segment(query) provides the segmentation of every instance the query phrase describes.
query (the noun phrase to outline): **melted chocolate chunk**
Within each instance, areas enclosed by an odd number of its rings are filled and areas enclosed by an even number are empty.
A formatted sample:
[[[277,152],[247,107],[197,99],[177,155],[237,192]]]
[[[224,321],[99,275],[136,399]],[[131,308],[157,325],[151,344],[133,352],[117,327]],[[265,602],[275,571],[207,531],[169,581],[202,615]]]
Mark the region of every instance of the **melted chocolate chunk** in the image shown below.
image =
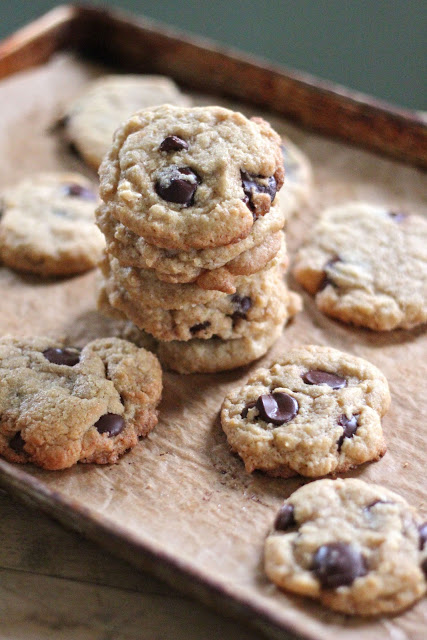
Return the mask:
[[[170,135],[165,138],[160,145],[159,149],[162,151],[169,152],[173,151],[188,150],[188,143],[179,137],[174,135]]]
[[[318,288],[317,292],[319,292],[326,288],[326,286],[330,285],[334,287],[338,287],[337,286],[328,273],[328,270],[335,264],[341,261],[339,257],[336,256],[331,259],[325,264],[323,269],[324,271],[324,275],[322,280]]]
[[[393,504],[393,502],[389,500],[386,500],[379,499],[375,500],[366,506],[365,506],[363,510],[366,512],[370,513],[370,510],[375,506],[378,504]]]
[[[274,176],[265,177],[250,174],[245,171],[241,170],[241,176],[244,193],[248,200],[247,206],[254,212],[255,206],[253,200],[254,194],[261,193],[269,194],[271,202],[273,202],[277,191],[277,185]]]
[[[256,406],[256,402],[250,402],[244,407],[240,415],[241,415],[242,418],[246,418],[248,414],[249,409],[250,409]]]
[[[196,324],[191,327],[190,328],[190,333],[193,335],[201,331],[206,329],[211,326],[211,322],[209,321],[205,321],[202,323]]]
[[[23,453],[24,449],[25,442],[21,435],[21,431],[19,431],[15,433],[15,434],[12,438],[9,443],[9,447],[14,451],[19,454]]]
[[[422,551],[424,547],[427,542],[427,522],[425,522],[419,528],[419,532],[420,538],[419,547]]]
[[[353,415],[349,418],[344,414],[338,418],[338,424],[343,427],[343,433],[340,437],[337,443],[338,447],[338,451],[340,451],[345,438],[352,438],[357,431],[358,423],[358,419],[359,415]]]
[[[387,213],[396,223],[400,223],[402,222],[408,217],[407,214],[401,211],[391,211]]]
[[[260,417],[266,422],[271,423],[277,426],[281,425],[290,421],[298,414],[299,406],[295,398],[286,393],[278,392],[276,393],[261,395],[256,402],[256,406],[259,412]]]
[[[83,186],[76,183],[71,183],[64,186],[63,191],[64,195],[72,197],[77,197],[88,200],[96,200],[96,196],[94,192],[86,187]]]
[[[75,366],[80,360],[80,354],[74,350],[72,350],[65,348],[49,348],[43,352],[44,357],[50,362],[58,365]]]
[[[121,415],[111,413],[107,413],[100,418],[94,425],[100,434],[107,433],[108,437],[112,437],[116,436],[121,433],[125,426],[125,421]]]
[[[285,503],[281,508],[275,520],[274,526],[275,530],[281,531],[285,531],[296,526],[296,523],[294,515],[294,509],[293,505]]]
[[[160,174],[155,186],[156,193],[164,200],[168,202],[185,205],[187,207],[191,206],[194,201],[194,196],[198,185],[201,181],[198,175],[190,167],[183,167],[179,168],[175,165],[170,165]]]
[[[241,296],[237,293],[232,296],[231,300],[235,308],[235,310],[231,316],[233,323],[233,327],[239,319],[247,320],[247,313],[252,306],[252,299],[248,296]]]
[[[334,389],[339,389],[345,387],[347,383],[346,379],[340,376],[321,370],[310,370],[302,376],[303,381],[308,384],[313,385],[320,385],[325,384]]]
[[[351,584],[358,577],[366,575],[367,571],[366,563],[360,552],[351,545],[340,542],[322,545],[316,552],[313,559],[312,569],[323,588],[332,589]]]
[[[421,568],[424,573],[427,579],[427,558],[422,562],[421,567]]]

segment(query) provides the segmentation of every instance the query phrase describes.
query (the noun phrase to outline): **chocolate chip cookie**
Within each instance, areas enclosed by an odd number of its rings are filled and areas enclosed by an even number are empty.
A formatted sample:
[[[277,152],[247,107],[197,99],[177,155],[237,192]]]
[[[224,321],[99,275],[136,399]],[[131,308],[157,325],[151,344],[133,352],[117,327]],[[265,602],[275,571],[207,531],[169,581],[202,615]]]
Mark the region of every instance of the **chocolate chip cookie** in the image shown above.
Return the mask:
[[[214,373],[243,367],[260,358],[266,353],[282,333],[284,324],[301,310],[300,297],[288,290],[285,301],[286,314],[281,317],[280,322],[265,322],[262,331],[249,332],[240,339],[224,340],[214,337],[207,340],[193,339],[186,342],[182,341],[162,342],[158,343],[156,352],[162,365],[167,368],[182,374],[201,373]]]
[[[4,192],[1,197],[0,242],[0,256],[5,265],[15,269],[30,272],[44,276],[69,275],[83,272],[94,267],[100,259],[104,245],[104,238],[95,224],[94,213],[98,198],[92,184],[78,173],[40,173],[26,179]]]
[[[287,477],[298,474],[310,477],[317,477],[332,473],[339,473],[366,462],[378,460],[386,451],[380,419],[388,410],[390,399],[388,384],[384,376],[375,366],[364,360],[328,347],[304,346],[290,351],[268,369],[260,369],[253,374],[243,388],[234,390],[225,398],[221,412],[221,423],[231,448],[241,456],[249,473],[258,468],[275,476]]]
[[[319,600],[326,606],[345,613],[367,616],[398,612],[408,607],[425,594],[427,586],[427,522],[423,523],[416,511],[399,495],[378,485],[371,485],[357,479],[324,479],[305,485],[292,494],[284,503],[276,517],[273,529],[265,542],[265,570],[269,578],[281,588]]]
[[[105,292],[104,284],[101,284],[98,300],[98,306],[101,312],[122,322],[119,327],[118,335],[155,352],[164,367],[182,374],[201,373],[213,373],[233,369],[244,366],[263,356],[280,336],[285,323],[301,310],[301,297],[286,288],[279,308],[285,313],[277,313],[275,317],[263,324],[261,331],[253,328],[240,338],[225,340],[215,336],[208,339],[202,339],[195,337],[187,341],[158,342],[148,334],[127,320],[127,316],[116,308],[112,307]],[[239,305],[242,312],[248,305],[248,301],[241,300]],[[200,333],[204,331],[203,327],[199,329]]]
[[[360,202],[354,202],[333,207],[325,211],[314,228],[307,243],[297,254],[294,267],[294,276],[315,298],[316,304],[321,311],[344,322],[383,331],[398,328],[409,329],[427,321],[427,220],[419,216],[408,215],[404,212]]]
[[[268,213],[284,180],[283,158],[280,147],[280,138],[266,122],[258,118],[248,119],[240,113],[214,106],[189,108],[164,105],[137,112],[116,131],[113,144],[100,167],[101,196],[111,215],[149,243],[168,250],[202,249],[227,245],[247,237],[251,231],[256,219]]]
[[[186,106],[191,102],[187,97],[183,95],[171,79],[163,76],[139,75],[108,75],[97,79],[90,83],[83,92],[68,108],[63,119],[66,137],[74,146],[87,163],[97,170],[112,142],[114,131],[133,113],[144,108],[165,103]]]
[[[262,332],[268,324],[280,322],[286,315],[287,290],[283,277],[283,268],[279,265],[254,276],[241,277],[236,294],[224,294],[219,298],[203,304],[193,304],[177,309],[150,305],[146,306],[131,298],[125,289],[116,285],[111,279],[106,279],[104,285],[106,294],[112,307],[119,310],[138,327],[148,332],[161,341],[182,340],[186,341],[195,338],[208,339],[215,336],[225,340],[242,338],[246,333]]]
[[[118,258],[122,265],[154,270],[158,279],[172,283],[196,282],[204,288],[216,288],[228,293],[234,293],[234,275],[248,275],[262,269],[278,250],[280,245],[280,232],[285,222],[285,215],[280,203],[284,189],[275,197],[279,204],[272,206],[266,215],[256,220],[249,235],[242,240],[222,247],[183,251],[162,249],[146,242],[144,238],[133,233],[111,215],[108,206],[100,206],[97,211],[97,223],[106,238],[108,252]]]
[[[115,338],[98,339],[87,344],[81,351],[50,338],[40,337],[24,338],[4,337],[0,339],[0,455],[13,462],[22,463],[29,462],[46,469],[55,470],[67,468],[78,462],[103,464],[116,462],[123,453],[137,444],[139,437],[147,435],[157,423],[157,410],[162,388],[160,365],[154,355],[126,341]]]

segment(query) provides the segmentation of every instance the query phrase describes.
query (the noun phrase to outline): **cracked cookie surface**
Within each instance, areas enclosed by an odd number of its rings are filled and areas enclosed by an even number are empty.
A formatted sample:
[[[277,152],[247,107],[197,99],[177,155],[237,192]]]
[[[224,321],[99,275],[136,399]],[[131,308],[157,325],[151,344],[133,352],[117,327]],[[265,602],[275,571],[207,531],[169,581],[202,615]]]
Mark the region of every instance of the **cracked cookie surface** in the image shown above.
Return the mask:
[[[307,243],[297,253],[293,271],[296,278],[315,298],[316,304],[321,311],[344,322],[383,331],[399,328],[408,329],[427,322],[427,219],[360,202],[356,202],[333,207],[324,212],[315,226]]]
[[[157,423],[157,405],[160,400],[162,385],[161,368],[155,356],[127,341],[116,338],[105,338],[92,341],[81,350],[66,346],[59,341],[47,337],[17,338],[9,337],[0,338],[0,455],[13,462],[34,464],[46,469],[55,470],[67,468],[78,462],[105,464],[116,462],[123,453],[137,444],[139,437],[147,435]]]
[[[256,218],[267,214],[284,180],[283,160],[280,145],[280,139],[267,122],[258,118],[248,119],[240,113],[216,106],[187,108],[164,105],[137,112],[116,131],[113,144],[100,167],[100,193],[105,204],[110,207],[110,214],[148,242],[164,249],[183,250],[223,246],[240,240],[249,234]]]
[[[105,244],[103,236],[95,224],[94,213],[98,198],[92,184],[78,173],[40,173],[25,179],[1,194],[0,245],[0,255],[3,262],[12,268],[44,276],[67,275],[79,273],[95,267],[101,256]]]
[[[368,616],[401,611],[411,605],[426,593],[427,563],[427,524],[403,498],[388,489],[356,479],[324,479],[305,485],[289,496],[277,514],[273,528],[265,543],[265,570],[269,578],[281,588],[320,600],[324,605],[341,612]]]
[[[253,374],[243,388],[234,390],[224,400],[221,412],[221,423],[231,448],[239,454],[249,472],[259,469],[276,476],[287,477],[297,474],[313,477],[342,472],[369,461],[377,460],[387,451],[380,420],[389,407],[390,399],[388,384],[384,376],[376,367],[365,360],[328,347],[304,346],[290,351],[268,369],[260,369]]]

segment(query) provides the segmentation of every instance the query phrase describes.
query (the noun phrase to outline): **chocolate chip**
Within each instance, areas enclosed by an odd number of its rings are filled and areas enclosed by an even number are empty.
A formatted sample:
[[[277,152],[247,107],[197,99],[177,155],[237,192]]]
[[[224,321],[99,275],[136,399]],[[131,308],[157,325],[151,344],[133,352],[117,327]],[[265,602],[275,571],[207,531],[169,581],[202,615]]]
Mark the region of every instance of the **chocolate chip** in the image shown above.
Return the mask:
[[[249,409],[250,409],[256,406],[256,402],[250,402],[244,407],[240,415],[241,415],[242,418],[246,418],[248,414]]]
[[[80,360],[80,354],[74,350],[72,350],[65,348],[49,348],[43,352],[44,357],[50,362],[58,365],[75,366]]]
[[[275,520],[274,526],[275,530],[284,531],[296,526],[296,523],[294,515],[294,509],[293,505],[285,503],[281,508]]]
[[[337,255],[328,261],[323,267],[324,275],[322,280],[317,290],[319,292],[326,288],[326,286],[330,285],[334,287],[338,287],[335,283],[331,278],[329,271],[337,262],[341,262],[341,260]]]
[[[125,421],[121,415],[111,413],[107,413],[100,418],[94,425],[100,434],[107,433],[109,437],[113,437],[121,433],[125,426]]]
[[[419,547],[422,551],[427,541],[427,522],[425,522],[419,528],[419,532],[420,540]]]
[[[188,167],[184,167],[180,168],[175,165],[171,165],[164,169],[159,173],[159,177],[155,185],[156,193],[164,200],[173,203],[182,204],[188,207],[192,205],[194,200],[194,196],[198,185],[201,181],[199,177],[193,170]]]
[[[247,319],[247,313],[252,306],[252,299],[248,296],[241,296],[237,293],[232,296],[231,300],[236,310],[231,314],[231,316],[233,323],[233,328],[238,319]]]
[[[206,329],[211,326],[211,322],[209,321],[205,321],[202,323],[196,324],[191,327],[190,328],[190,333],[193,335],[201,331]]]
[[[277,191],[277,185],[274,176],[264,177],[263,176],[250,174],[245,171],[241,170],[241,176],[243,188],[245,195],[248,199],[248,207],[254,212],[255,206],[253,199],[254,194],[265,193],[269,195],[271,202],[273,202]]]
[[[340,451],[345,438],[352,438],[356,432],[358,425],[358,419],[359,415],[353,415],[349,418],[344,414],[338,418],[338,424],[343,427],[343,433],[340,437],[337,443],[338,447],[338,451]]]
[[[364,507],[364,511],[369,512],[370,512],[371,509],[378,504],[393,504],[393,502],[389,500],[386,500],[378,499],[376,500],[375,500],[366,506]]]
[[[21,435],[21,431],[19,431],[15,433],[15,434],[12,438],[9,443],[9,447],[14,451],[19,454],[23,453],[24,449],[25,442]]]
[[[427,579],[427,558],[425,558],[421,565],[421,568],[424,573]]]
[[[251,297],[247,296],[241,296],[237,293],[232,296],[231,300],[236,309],[234,313],[237,314],[241,314],[241,316],[246,318],[246,314],[252,306],[252,301]]]
[[[408,217],[407,214],[401,211],[389,211],[388,214],[396,223],[400,223],[402,222]]]
[[[96,200],[96,196],[94,192],[90,189],[76,183],[71,183],[64,186],[63,191],[64,195],[71,197],[77,197],[88,200]]]
[[[187,150],[188,148],[188,143],[179,137],[174,135],[170,135],[165,138],[160,145],[159,149],[166,152],[175,151],[179,151],[184,149]]]
[[[283,392],[278,392],[276,393],[261,395],[256,402],[256,406],[259,412],[260,417],[265,421],[278,426],[291,421],[298,413],[299,406],[295,398]]]
[[[340,376],[321,370],[310,370],[302,376],[303,381],[308,384],[313,385],[320,385],[325,384],[334,389],[339,389],[345,387],[347,383],[346,379]]]
[[[339,542],[322,545],[316,552],[313,559],[312,569],[323,588],[335,588],[346,585],[350,585],[358,577],[366,575],[367,571],[365,560],[359,551],[349,544]]]

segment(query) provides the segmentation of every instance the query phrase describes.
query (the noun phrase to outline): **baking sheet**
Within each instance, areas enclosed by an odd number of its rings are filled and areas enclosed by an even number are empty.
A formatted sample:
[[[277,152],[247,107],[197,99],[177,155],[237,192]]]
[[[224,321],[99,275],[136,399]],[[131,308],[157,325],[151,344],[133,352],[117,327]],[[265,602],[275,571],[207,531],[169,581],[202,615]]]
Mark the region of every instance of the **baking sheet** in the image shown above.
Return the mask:
[[[281,339],[263,360],[248,368],[222,374],[185,376],[165,373],[159,424],[151,435],[114,466],[79,465],[63,472],[46,472],[27,466],[21,469],[51,489],[100,517],[105,525],[120,525],[122,533],[175,559],[183,566],[260,612],[275,623],[310,638],[351,639],[363,632],[365,639],[421,638],[427,622],[426,598],[401,616],[374,621],[354,619],[325,610],[314,602],[281,593],[264,577],[262,569],[262,544],[280,502],[302,483],[303,479],[270,479],[259,473],[247,474],[240,460],[230,453],[217,416],[224,395],[234,386],[244,383],[250,371],[291,347],[309,343],[334,346],[370,360],[385,373],[391,386],[392,406],[383,423],[389,450],[382,460],[348,474],[374,482],[378,482],[407,498],[427,519],[425,457],[424,383],[427,377],[427,342],[424,328],[382,334],[348,327],[320,315],[309,296],[304,294],[304,310],[285,330]],[[65,146],[59,132],[51,129],[66,104],[89,79],[105,71],[66,54],[60,54],[42,67],[23,72],[0,82],[1,121],[0,126],[1,169],[0,187],[6,186],[38,170],[77,170],[97,179]],[[421,171],[304,131],[268,114],[267,118],[280,133],[287,135],[308,154],[314,166],[315,186],[313,201],[288,223],[288,241],[291,254],[320,210],[325,206],[351,199],[363,199],[418,213],[426,213],[426,176]],[[67,337],[80,346],[92,338],[114,332],[114,325],[96,312],[94,290],[96,272],[73,278],[47,281],[1,268],[0,273],[0,332],[18,335],[44,334]],[[254,116],[254,109],[220,101]],[[212,97],[197,96],[199,104],[212,103]]]

